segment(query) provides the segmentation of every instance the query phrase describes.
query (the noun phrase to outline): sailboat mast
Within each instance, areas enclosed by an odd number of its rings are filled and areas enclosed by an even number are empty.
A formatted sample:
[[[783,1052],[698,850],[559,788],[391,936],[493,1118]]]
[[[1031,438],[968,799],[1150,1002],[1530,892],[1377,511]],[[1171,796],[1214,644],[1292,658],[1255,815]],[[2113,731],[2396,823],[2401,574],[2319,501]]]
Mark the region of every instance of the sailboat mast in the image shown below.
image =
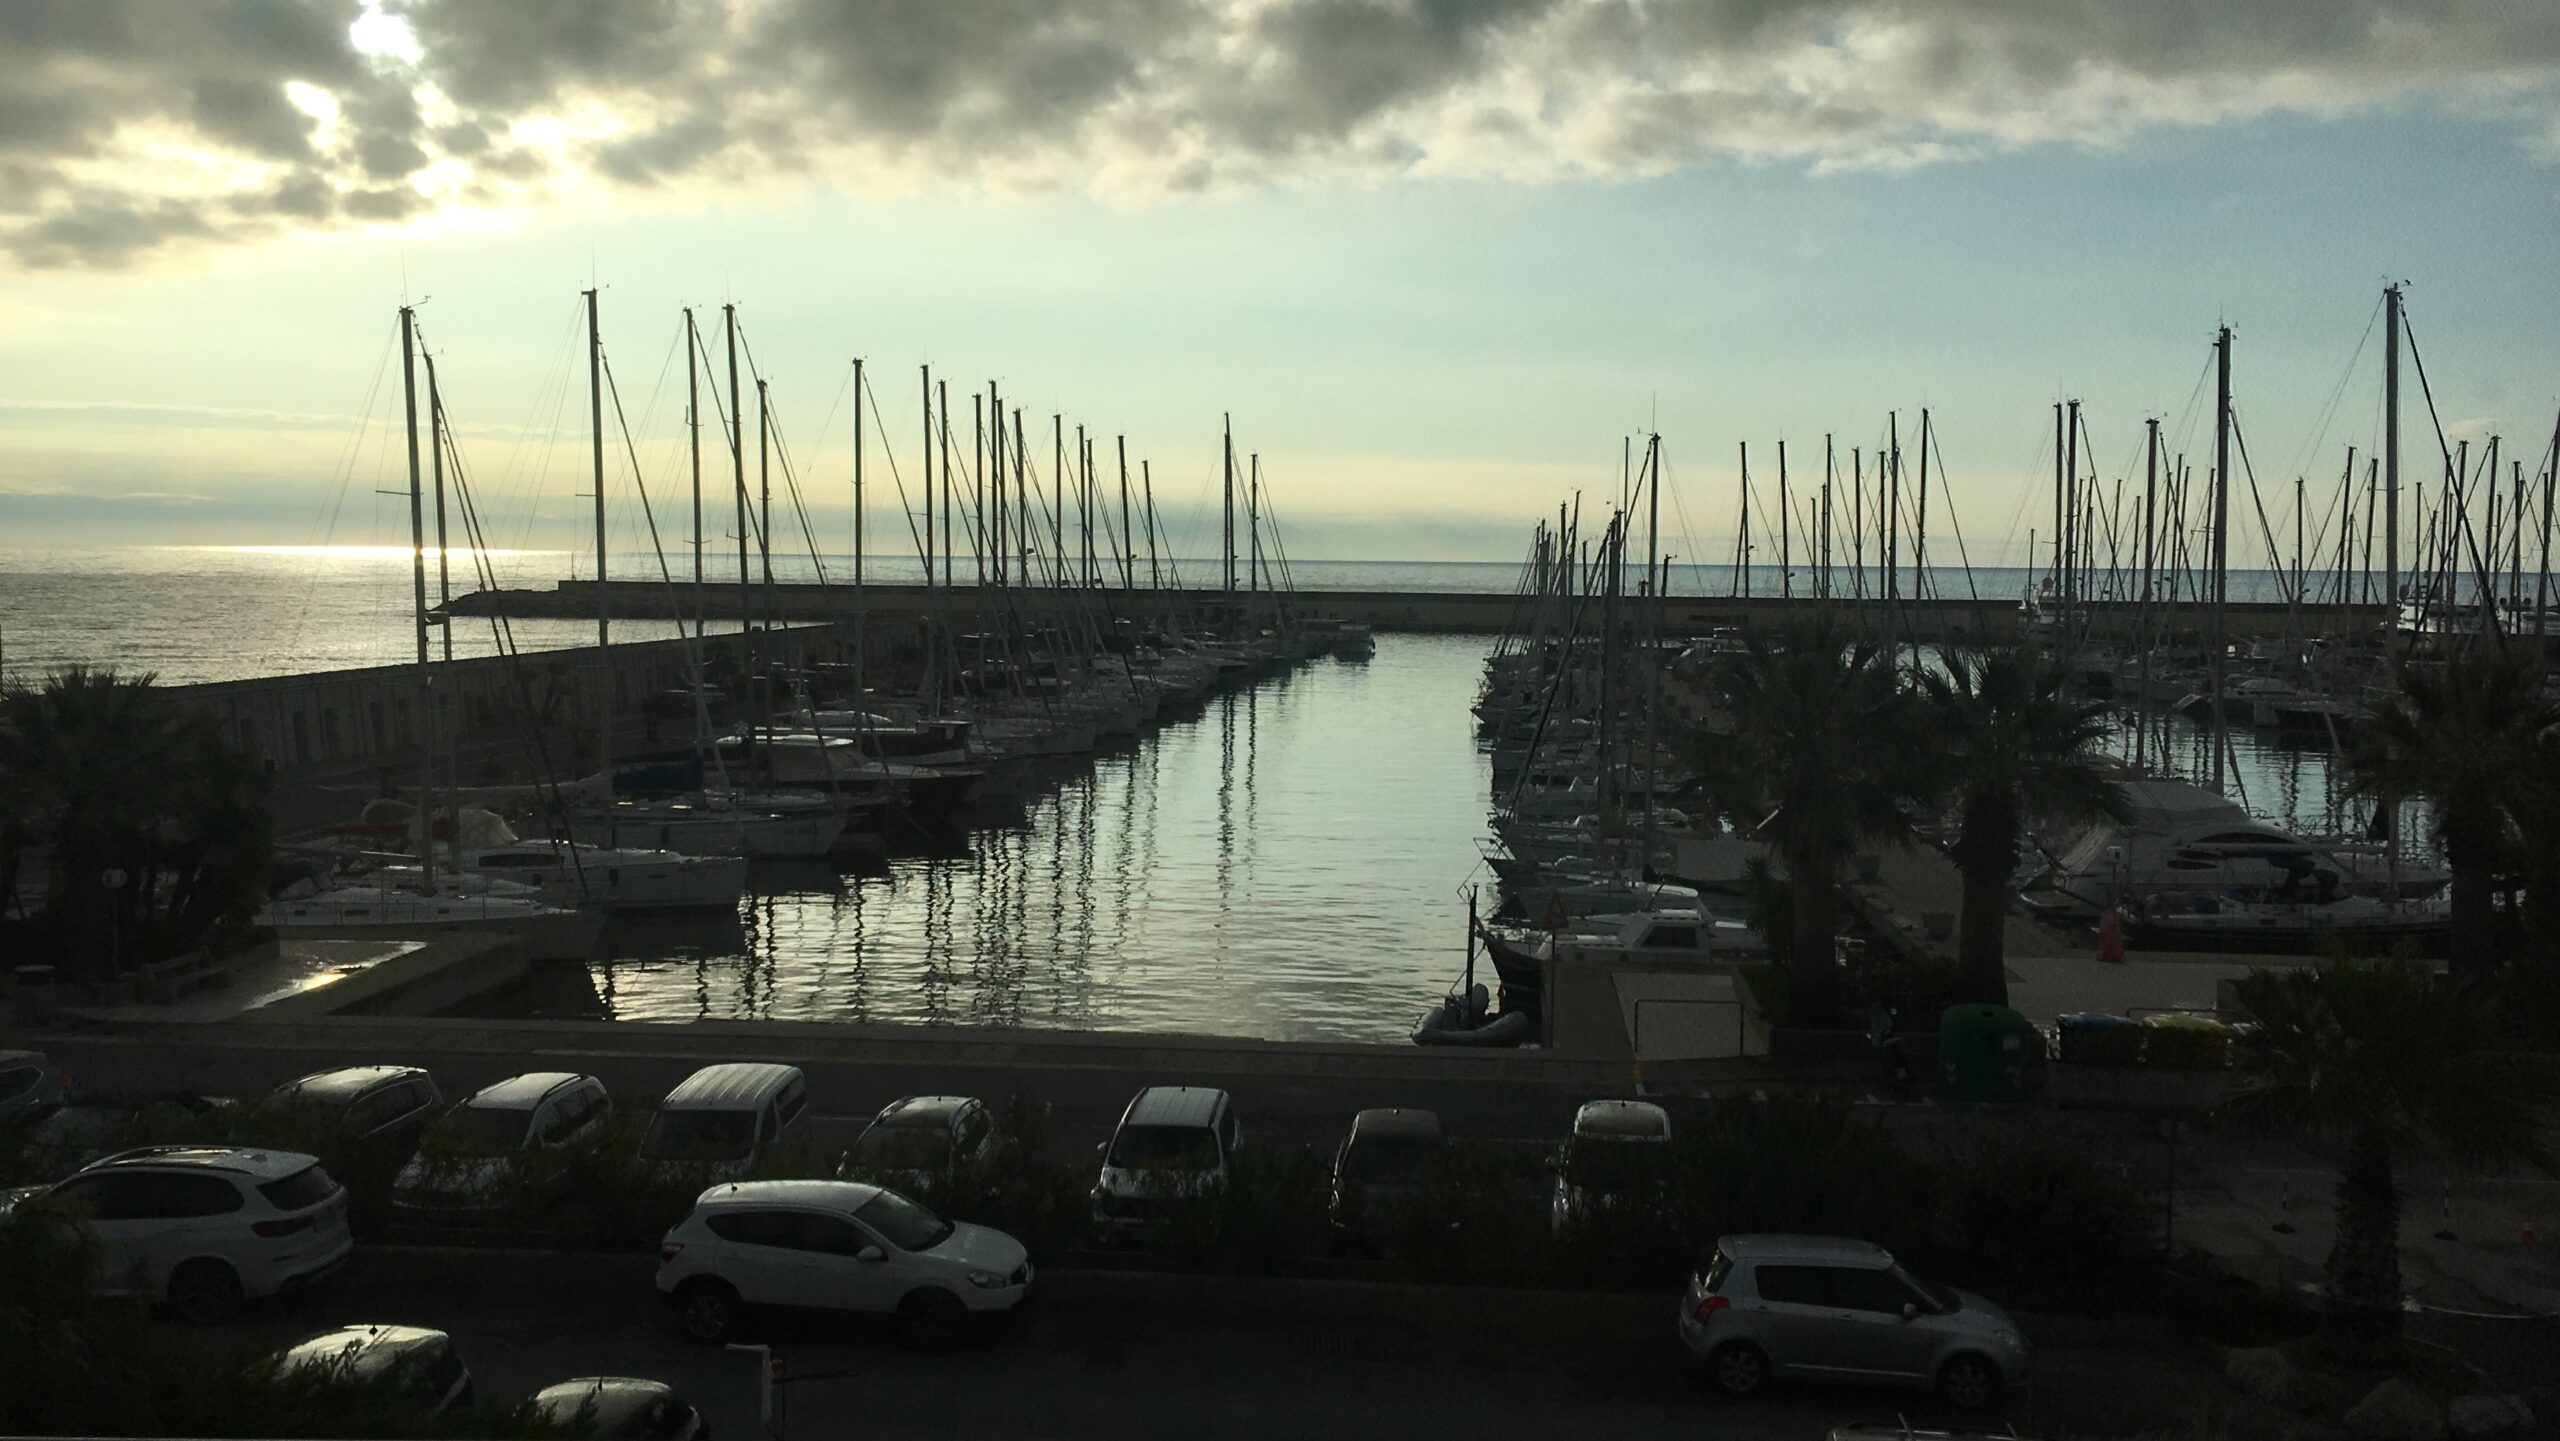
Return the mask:
[[[1836,466],[1832,434],[1825,433],[1825,467],[1819,503],[1818,537],[1819,553],[1816,565],[1815,586],[1817,598],[1828,601],[1831,590],[1831,565],[1833,549],[1833,496]]]
[[[1124,590],[1134,590],[1134,550],[1126,456],[1125,434],[1115,435],[1117,455],[1121,517],[1121,565]]]
[[[988,448],[984,405],[985,397],[972,392],[973,425],[973,488],[974,504],[972,527],[977,586],[983,591],[988,581],[984,527],[987,514],[986,500]]]
[[[2402,291],[2396,283],[2385,288],[2386,321],[2384,447],[2383,463],[2384,545],[2384,568],[2387,578],[2385,601],[2391,608],[2391,624],[2398,625],[2398,603],[2401,592],[2400,561],[2400,364],[2402,317]]]
[[[691,544],[695,640],[699,643],[704,633],[704,547],[701,472],[698,338],[694,310],[687,306],[684,311],[688,365],[687,423],[689,442],[691,497]]]
[[[2230,416],[2230,333],[2228,325],[2219,328],[2216,341],[2217,407],[2212,504],[2213,533],[2211,590],[2212,602],[2209,650],[2213,722],[2212,788],[2219,793],[2224,786],[2227,733],[2224,687],[2226,652],[2227,553]]]
[[[608,575],[601,365],[602,358],[597,289],[585,291],[589,338],[594,540],[596,547],[598,666],[597,713],[597,742],[605,801],[611,801],[613,755],[611,733],[614,692],[609,627],[610,606],[606,586]]]
[[[925,586],[928,591],[934,586],[934,558],[935,548],[933,474],[934,433],[933,426],[933,385],[929,364],[920,366],[922,479],[922,494],[924,529],[922,552]]]
[[[915,366],[924,379],[918,383],[924,385],[924,589],[934,589],[934,369],[930,366]]]
[[[865,492],[864,459],[865,455],[863,358],[856,357],[852,360],[853,374],[853,545],[852,568],[853,584],[858,592],[862,587],[865,543]]]
[[[1248,496],[1249,590],[1257,594],[1260,589],[1261,567],[1261,550],[1259,532],[1259,476],[1258,453],[1253,453],[1250,458],[1250,475]]]
[[[1142,458],[1141,471],[1146,528],[1149,551],[1151,589],[1162,589],[1162,580],[1159,563],[1156,514],[1152,499],[1151,462]]]
[[[1737,518],[1736,569],[1741,596],[1747,600],[1752,594],[1749,553],[1750,480],[1748,466],[1747,441],[1738,441],[1740,477],[1740,490]]]
[[[2151,713],[2149,709],[2152,653],[2153,647],[2148,627],[2148,615],[2154,592],[2155,558],[2155,529],[2159,451],[2159,418],[2146,418],[2146,461],[2141,548],[2143,579],[2139,597],[2143,620],[2136,626],[2139,669],[2134,763],[2138,769],[2145,762]]]
[[[1781,519],[1781,599],[1792,601],[1792,530],[1791,491],[1787,462],[1786,442],[1782,438],[1777,444],[1778,478]]]
[[[941,509],[941,581],[946,590],[953,584],[954,572],[953,564],[952,481],[950,415],[946,380],[935,381],[935,403],[939,421],[939,440],[941,459],[940,505]]]
[[[738,554],[738,625],[744,643],[742,653],[746,671],[744,678],[751,694],[757,667],[759,642],[750,624],[752,593],[749,553],[750,536],[743,448],[743,411],[733,303],[723,303],[723,314],[729,396],[730,445],[733,461],[733,496]],[[755,727],[751,724],[742,728],[750,761],[754,747]]]
[[[414,309],[404,306],[399,311],[402,336],[404,393],[412,532],[414,621],[416,650],[418,712],[423,721],[418,808],[424,886],[428,895],[435,892],[435,867],[431,807],[434,750],[433,717],[433,680],[426,620],[425,541],[415,370]]]
[[[444,448],[445,422],[433,358],[430,353],[425,356],[429,406],[428,444],[432,460],[438,580],[438,625],[442,638],[442,660],[452,661],[452,628],[449,608],[452,596],[450,584],[448,532],[444,470]]]
[[[1235,496],[1231,413],[1222,416],[1223,553],[1222,564],[1222,590],[1227,602],[1231,603],[1236,586],[1234,542],[1234,504]]]

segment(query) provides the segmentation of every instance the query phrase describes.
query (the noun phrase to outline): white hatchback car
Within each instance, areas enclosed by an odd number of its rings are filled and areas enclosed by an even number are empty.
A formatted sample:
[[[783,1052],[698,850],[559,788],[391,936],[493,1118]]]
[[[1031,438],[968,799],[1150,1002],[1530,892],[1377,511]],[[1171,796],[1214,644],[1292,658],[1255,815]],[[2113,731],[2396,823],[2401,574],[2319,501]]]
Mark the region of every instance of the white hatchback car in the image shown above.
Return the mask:
[[[781,1307],[894,1314],[921,1349],[940,1350],[957,1340],[972,1318],[1006,1313],[1026,1299],[1033,1276],[1026,1248],[999,1231],[946,1220],[896,1192],[856,1181],[774,1180],[717,1185],[698,1196],[694,1211],[663,1237],[656,1283],[687,1336],[702,1343],[720,1343],[733,1332],[744,1306]]]
[[[229,1319],[246,1300],[301,1289],[341,1266],[353,1249],[346,1192],[311,1156],[284,1152],[161,1145],[110,1155],[52,1186],[12,1192],[5,1203],[11,1210],[37,1196],[76,1208],[102,1248],[97,1289],[164,1303],[181,1319],[204,1325]]]

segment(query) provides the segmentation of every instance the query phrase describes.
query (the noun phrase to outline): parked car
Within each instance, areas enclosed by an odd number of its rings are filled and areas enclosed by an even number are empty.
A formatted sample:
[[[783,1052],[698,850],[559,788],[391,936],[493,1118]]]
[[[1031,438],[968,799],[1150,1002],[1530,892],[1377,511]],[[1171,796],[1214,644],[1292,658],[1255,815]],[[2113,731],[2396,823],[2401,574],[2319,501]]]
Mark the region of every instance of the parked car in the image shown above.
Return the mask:
[[[48,1187],[20,1188],[0,1201],[11,1212],[38,1197],[72,1208],[97,1240],[102,1252],[95,1284],[102,1294],[136,1296],[166,1306],[181,1319],[204,1325],[236,1315],[244,1301],[304,1288],[338,1268],[352,1251],[346,1192],[309,1155],[218,1147],[160,1146],[128,1151],[105,1158]]]
[[[1722,1237],[1706,1265],[1692,1276],[1679,1312],[1679,1335],[1719,1389],[1738,1396],[1760,1392],[1772,1379],[1795,1378],[1877,1383],[1936,1390],[1949,1403],[1966,1408],[1984,1406],[2027,1378],[2031,1351],[2016,1324],[2004,1310],[1981,1297],[1930,1283],[1906,1272],[1885,1249],[1860,1240],[1808,1235],[1755,1234]]]
[[[30,1050],[0,1050],[0,1126],[14,1125],[33,1118],[45,1109],[62,1102],[65,1084],[44,1053]]]
[[[928,1195],[949,1187],[960,1173],[991,1158],[999,1145],[989,1111],[978,1099],[952,1096],[916,1096],[893,1101],[873,1118],[839,1162],[837,1178],[868,1180],[910,1193]]]
[[[663,1237],[656,1287],[674,1305],[680,1327],[688,1337],[708,1344],[725,1340],[739,1322],[742,1307],[785,1307],[894,1314],[920,1349],[941,1350],[957,1339],[972,1317],[1008,1312],[1027,1297],[1033,1272],[1021,1242],[989,1228],[949,1221],[893,1190],[859,1182],[804,1180],[729,1183],[704,1191],[687,1217]]]
[[[1668,1184],[1671,1130],[1669,1115],[1654,1102],[1598,1099],[1579,1108],[1570,1137],[1558,1154],[1551,1208],[1551,1226],[1559,1234],[1613,1206],[1641,1203],[1646,1194]]]
[[[768,1063],[721,1063],[699,1069],[667,1095],[639,1145],[644,1161],[699,1168],[717,1180],[743,1177],[770,1151],[804,1141],[809,1123],[808,1086],[797,1067]]]
[[[22,1158],[40,1172],[62,1173],[82,1168],[104,1157],[153,1142],[155,1132],[162,1143],[206,1138],[186,1135],[196,1122],[207,1121],[237,1104],[229,1099],[184,1092],[144,1098],[98,1097],[51,1103],[31,1115],[21,1129]]]
[[[1161,1086],[1142,1089],[1125,1109],[1110,1141],[1097,1148],[1100,1166],[1098,1179],[1090,1194],[1094,1223],[1105,1240],[1140,1238],[1162,1227],[1167,1206],[1185,1197],[1221,1192],[1244,1138],[1227,1092],[1205,1087]]]
[[[1436,1114],[1426,1110],[1386,1108],[1359,1111],[1334,1159],[1328,1210],[1336,1242],[1378,1251],[1389,1243],[1405,1211],[1414,1203],[1443,1149],[1442,1127]]]
[[[304,1375],[328,1385],[383,1385],[423,1415],[434,1415],[473,1402],[474,1380],[449,1335],[439,1330],[399,1325],[350,1325],[319,1333],[278,1352],[269,1365],[277,1377]]]
[[[564,1428],[584,1421],[584,1434],[602,1441],[710,1441],[710,1427],[698,1411],[678,1397],[670,1386],[658,1381],[623,1377],[585,1377],[554,1384],[535,1394],[530,1403],[539,1420]]]
[[[265,1097],[270,1107],[309,1107],[327,1117],[332,1128],[348,1136],[377,1140],[393,1146],[411,1146],[444,1106],[443,1097],[429,1072],[413,1066],[371,1065],[324,1070],[282,1084]]]
[[[418,1151],[403,1167],[393,1185],[392,1212],[400,1221],[481,1221],[510,1209],[534,1209],[565,1196],[566,1174],[527,1165],[543,1155],[592,1146],[602,1138],[612,1107],[602,1083],[591,1076],[539,1071],[516,1076],[482,1089],[436,1118],[422,1134]]]

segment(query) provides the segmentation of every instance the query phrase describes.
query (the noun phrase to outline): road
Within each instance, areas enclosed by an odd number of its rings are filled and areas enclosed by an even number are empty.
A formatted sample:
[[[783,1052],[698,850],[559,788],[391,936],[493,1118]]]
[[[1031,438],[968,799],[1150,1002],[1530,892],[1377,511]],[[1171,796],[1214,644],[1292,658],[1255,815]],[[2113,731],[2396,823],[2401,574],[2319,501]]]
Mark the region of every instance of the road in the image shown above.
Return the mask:
[[[1896,1395],[1800,1388],[1766,1402],[1728,1403],[1709,1395],[1690,1372],[1668,1325],[1646,1326],[1668,1299],[1613,1298],[1575,1324],[1523,1327],[1460,1291],[1405,1287],[1385,1314],[1310,1314],[1304,1305],[1277,1310],[1250,1305],[1250,1282],[1057,1275],[1026,1318],[948,1357],[917,1356],[874,1327],[822,1318],[765,1320],[751,1339],[770,1344],[785,1365],[781,1438],[946,1438],[952,1436],[1278,1438],[1520,1434],[1807,1441],[1842,1419],[1889,1416],[1915,1403]],[[454,1335],[484,1401],[505,1404],[560,1379],[604,1373],[663,1379],[704,1412],[723,1441],[758,1435],[752,1358],[683,1342],[652,1298],[649,1257],[369,1248],[328,1287],[288,1305],[263,1307],[224,1330],[186,1334],[209,1352],[272,1348],[336,1324],[396,1322],[434,1326]]]

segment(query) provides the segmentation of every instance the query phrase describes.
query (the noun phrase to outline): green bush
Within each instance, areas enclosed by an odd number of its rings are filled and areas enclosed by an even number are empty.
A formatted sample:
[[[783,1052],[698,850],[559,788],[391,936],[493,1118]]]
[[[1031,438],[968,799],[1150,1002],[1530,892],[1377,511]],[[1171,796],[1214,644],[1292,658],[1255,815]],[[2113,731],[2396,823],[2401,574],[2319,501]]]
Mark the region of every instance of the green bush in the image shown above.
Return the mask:
[[[2004,1137],[1984,1142],[1955,1157],[1942,1171],[1938,1218],[1941,1237],[1968,1284],[1978,1284],[2027,1309],[2083,1310],[2106,1299],[2101,1283],[2124,1277],[2150,1256],[2151,1223],[2133,1192],[2087,1155],[2022,1138]]]
[[[1682,1193],[1692,1212],[1692,1261],[1719,1235],[1760,1231],[1797,1231],[1859,1236],[1896,1250],[1925,1241],[1938,1179],[1929,1167],[1901,1153],[1876,1128],[1858,1122],[1846,1106],[1826,1101],[1771,1098],[1721,1106],[1706,1125],[1680,1138]]]

